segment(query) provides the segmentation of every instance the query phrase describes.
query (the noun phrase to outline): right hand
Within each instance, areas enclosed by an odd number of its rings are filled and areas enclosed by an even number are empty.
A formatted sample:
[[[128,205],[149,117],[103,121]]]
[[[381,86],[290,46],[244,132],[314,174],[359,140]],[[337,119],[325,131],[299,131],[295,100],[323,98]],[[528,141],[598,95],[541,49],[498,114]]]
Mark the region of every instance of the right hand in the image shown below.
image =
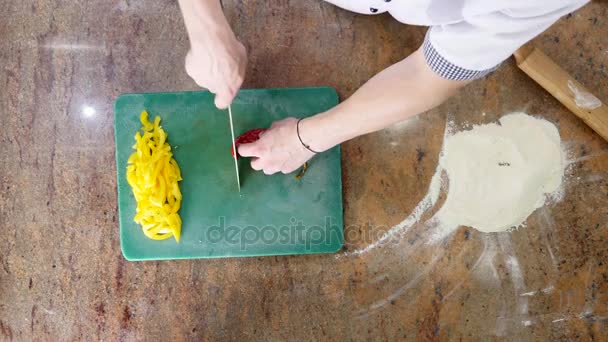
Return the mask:
[[[230,105],[238,92],[244,80],[247,60],[246,51],[245,47],[230,32],[224,35],[220,34],[204,34],[204,36],[193,37],[191,48],[186,57],[185,64],[186,73],[200,86],[207,89],[215,95],[215,104],[218,109],[225,109]]]

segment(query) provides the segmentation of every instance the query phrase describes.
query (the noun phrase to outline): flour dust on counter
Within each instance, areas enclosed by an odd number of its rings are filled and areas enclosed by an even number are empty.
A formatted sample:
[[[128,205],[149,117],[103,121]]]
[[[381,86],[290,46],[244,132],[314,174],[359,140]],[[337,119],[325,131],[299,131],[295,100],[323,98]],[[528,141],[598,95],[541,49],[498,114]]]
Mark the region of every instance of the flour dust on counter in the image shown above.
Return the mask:
[[[519,112],[505,115],[496,123],[472,126],[469,130],[455,132],[453,122],[447,121],[443,145],[438,164],[426,194],[414,211],[402,222],[390,229],[378,240],[363,248],[347,252],[343,256],[364,254],[390,241],[397,242],[403,234],[419,222],[425,212],[430,212],[431,218],[423,222],[428,243],[432,243],[449,235],[460,226],[469,226],[483,233],[501,232],[523,226],[529,215],[549,201],[557,203],[563,196],[563,180],[566,166],[565,155],[557,127],[544,119]],[[435,210],[441,191],[447,195],[441,207]]]

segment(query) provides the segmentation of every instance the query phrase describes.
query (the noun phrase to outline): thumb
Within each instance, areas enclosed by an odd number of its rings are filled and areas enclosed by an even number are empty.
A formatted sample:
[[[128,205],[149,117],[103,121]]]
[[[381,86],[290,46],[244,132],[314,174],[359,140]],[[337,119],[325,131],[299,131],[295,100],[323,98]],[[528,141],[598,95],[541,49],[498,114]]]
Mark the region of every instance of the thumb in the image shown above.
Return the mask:
[[[260,157],[261,155],[262,149],[260,144],[258,140],[256,142],[244,144],[240,144],[237,149],[239,154],[240,155],[244,157]]]
[[[215,106],[219,109],[225,109],[231,104],[235,97],[236,93],[229,90],[229,89],[226,88],[216,92],[215,101]]]

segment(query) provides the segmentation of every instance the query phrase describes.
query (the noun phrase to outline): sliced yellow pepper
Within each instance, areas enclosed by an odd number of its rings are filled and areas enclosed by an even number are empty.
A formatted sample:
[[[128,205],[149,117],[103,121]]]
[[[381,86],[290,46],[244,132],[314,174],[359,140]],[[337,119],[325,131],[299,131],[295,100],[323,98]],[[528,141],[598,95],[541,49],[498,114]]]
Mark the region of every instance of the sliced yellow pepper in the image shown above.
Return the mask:
[[[126,177],[137,202],[137,207],[134,221],[140,224],[145,235],[149,238],[155,240],[163,240],[173,236],[178,243],[180,241],[182,223],[178,213],[181,206],[182,196],[177,183],[182,180],[181,172],[173,156],[170,145],[166,142],[168,136],[160,124],[161,118],[156,116],[153,123],[149,122],[147,111],[143,111],[140,116],[142,135],[139,131],[135,135],[134,151],[129,158],[126,173]]]

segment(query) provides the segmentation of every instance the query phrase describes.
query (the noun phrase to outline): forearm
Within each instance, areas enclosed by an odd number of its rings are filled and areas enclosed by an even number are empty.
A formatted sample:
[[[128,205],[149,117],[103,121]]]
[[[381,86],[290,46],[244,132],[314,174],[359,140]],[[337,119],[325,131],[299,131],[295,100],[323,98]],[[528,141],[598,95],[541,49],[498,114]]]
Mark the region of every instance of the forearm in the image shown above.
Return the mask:
[[[220,36],[224,36],[228,35],[234,38],[232,31],[223,13],[219,0],[179,0],[179,4],[183,15],[185,24],[191,44],[195,45],[198,40],[199,42],[201,37]],[[199,39],[192,39],[197,36]],[[193,46],[193,48],[198,48],[198,46]]]
[[[427,65],[421,50],[419,50],[400,62],[395,64],[381,72],[368,81],[347,100],[328,111],[302,121],[300,126],[302,139],[310,144],[311,148],[323,151],[352,138],[379,130],[401,121],[409,117],[428,110],[440,104],[454,94],[468,82],[461,81],[452,81],[444,79],[435,74]]]

